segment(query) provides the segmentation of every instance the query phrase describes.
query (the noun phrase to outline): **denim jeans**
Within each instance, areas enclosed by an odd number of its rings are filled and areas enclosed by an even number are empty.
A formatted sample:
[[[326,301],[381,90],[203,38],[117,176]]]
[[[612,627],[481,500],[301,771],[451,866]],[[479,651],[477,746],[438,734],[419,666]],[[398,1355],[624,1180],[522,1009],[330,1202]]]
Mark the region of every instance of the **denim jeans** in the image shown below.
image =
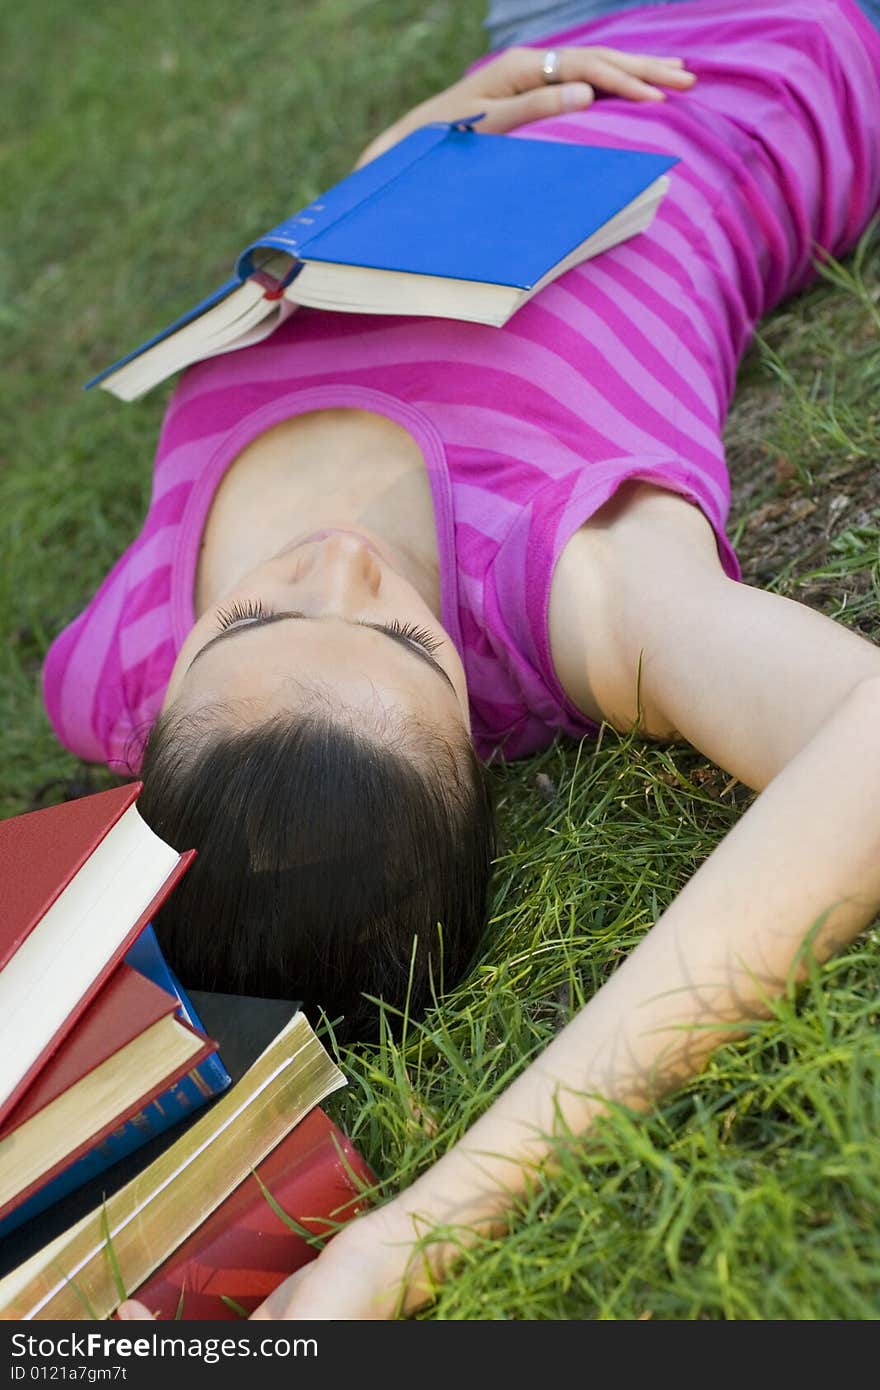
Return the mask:
[[[490,50],[528,41],[544,34],[559,31],[615,11],[635,8],[644,3],[657,4],[658,0],[489,0],[489,12],[483,26],[488,30]],[[871,22],[880,30],[880,0],[855,0]],[[675,4],[683,0],[659,0],[660,3]]]

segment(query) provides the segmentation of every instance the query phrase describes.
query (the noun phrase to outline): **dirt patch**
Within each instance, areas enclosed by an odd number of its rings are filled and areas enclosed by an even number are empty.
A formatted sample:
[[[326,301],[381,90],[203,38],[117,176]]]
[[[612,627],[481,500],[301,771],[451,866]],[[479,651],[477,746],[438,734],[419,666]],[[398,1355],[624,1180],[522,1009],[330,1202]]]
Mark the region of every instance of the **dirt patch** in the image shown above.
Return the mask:
[[[880,457],[840,460],[805,483],[791,459],[764,440],[772,431],[772,420],[781,403],[781,390],[751,385],[739,395],[731,412],[725,436],[731,481],[731,511],[727,531],[734,541],[745,581],[759,587],[771,587],[827,613],[853,612],[849,626],[876,641],[880,636],[880,606],[875,602],[880,549],[872,534],[880,541]],[[846,532],[860,554],[847,564]]]

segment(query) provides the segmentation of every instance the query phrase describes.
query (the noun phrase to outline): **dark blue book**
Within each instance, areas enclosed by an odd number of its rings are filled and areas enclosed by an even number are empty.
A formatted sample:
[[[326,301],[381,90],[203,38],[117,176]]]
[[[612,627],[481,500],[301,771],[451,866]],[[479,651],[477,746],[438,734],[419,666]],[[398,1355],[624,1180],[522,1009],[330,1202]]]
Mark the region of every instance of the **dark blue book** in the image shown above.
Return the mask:
[[[232,1077],[214,1050],[203,1060],[86,1152],[82,1153],[0,1221],[0,1242],[12,1232],[139,1149],[182,1120],[187,1119],[230,1085]],[[205,1030],[191,1000],[164,959],[152,926],[148,925],[140,934],[124,958],[126,964],[178,1000],[177,1016],[201,1034]]]
[[[263,340],[299,305],[346,312],[443,317],[500,326],[535,293],[570,268],[646,228],[668,185],[667,172],[677,159],[654,153],[476,132],[474,116],[457,123],[434,123],[420,128],[256,240],[239,255],[233,276],[194,308],[88,382],[131,401],[192,362]]]

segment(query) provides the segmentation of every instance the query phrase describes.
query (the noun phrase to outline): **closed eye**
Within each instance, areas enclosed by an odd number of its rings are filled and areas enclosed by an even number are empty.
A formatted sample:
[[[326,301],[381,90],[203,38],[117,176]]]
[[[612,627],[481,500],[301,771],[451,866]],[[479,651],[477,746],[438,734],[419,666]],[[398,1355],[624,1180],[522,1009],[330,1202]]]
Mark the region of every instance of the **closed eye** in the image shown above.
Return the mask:
[[[239,634],[277,622],[293,619],[315,621],[323,621],[297,611],[276,611],[268,608],[259,600],[248,600],[243,603],[235,602],[226,609],[219,610],[217,615],[220,631],[199,650],[190,663],[188,670],[212,647]],[[394,619],[386,623],[373,623],[362,620],[341,619],[347,623],[368,628],[387,637],[422,660],[444,680],[451,689],[455,689],[447,673],[431,654],[442,645],[427,629]]]

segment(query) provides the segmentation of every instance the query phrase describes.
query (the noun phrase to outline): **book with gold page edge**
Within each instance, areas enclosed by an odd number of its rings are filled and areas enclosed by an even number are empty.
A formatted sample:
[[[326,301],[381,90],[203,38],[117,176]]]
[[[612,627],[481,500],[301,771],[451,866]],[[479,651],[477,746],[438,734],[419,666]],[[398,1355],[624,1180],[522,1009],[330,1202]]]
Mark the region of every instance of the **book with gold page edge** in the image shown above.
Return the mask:
[[[178,1247],[312,1108],[347,1082],[304,1015],[298,1011],[235,1086],[142,1173],[0,1281],[0,1318],[6,1320],[107,1318],[121,1301],[117,1280],[120,1276],[126,1290],[134,1290]]]

